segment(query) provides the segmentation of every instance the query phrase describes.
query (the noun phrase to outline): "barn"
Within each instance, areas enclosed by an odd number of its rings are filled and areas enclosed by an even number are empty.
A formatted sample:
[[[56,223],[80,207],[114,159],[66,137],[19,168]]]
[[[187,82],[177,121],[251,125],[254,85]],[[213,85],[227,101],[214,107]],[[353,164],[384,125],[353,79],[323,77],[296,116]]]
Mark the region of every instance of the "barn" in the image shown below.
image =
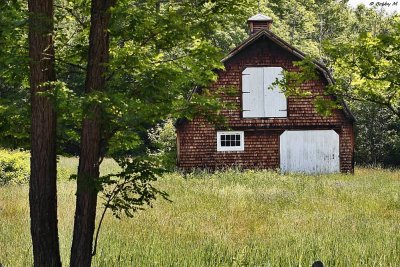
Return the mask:
[[[227,125],[221,128],[213,125],[200,116],[190,120],[179,120],[176,126],[177,132],[178,168],[185,170],[191,170],[196,168],[215,169],[233,167],[248,169],[279,169],[283,172],[319,173],[354,172],[354,135],[353,128],[355,119],[344,102],[342,108],[336,110],[328,117],[321,116],[315,109],[313,99],[317,96],[323,96],[325,87],[334,81],[326,67],[319,63],[315,63],[315,67],[319,74],[319,78],[302,84],[301,88],[311,92],[312,96],[286,96],[276,87],[271,84],[282,74],[282,70],[300,71],[292,62],[304,59],[306,55],[273,33],[271,29],[273,22],[271,18],[262,14],[257,14],[249,19],[250,37],[231,51],[222,61],[226,69],[217,71],[218,80],[211,86],[211,90],[226,86],[237,88],[235,95],[223,96],[221,101],[231,102],[237,108],[221,111],[227,120]],[[335,95],[324,95],[335,99]]]

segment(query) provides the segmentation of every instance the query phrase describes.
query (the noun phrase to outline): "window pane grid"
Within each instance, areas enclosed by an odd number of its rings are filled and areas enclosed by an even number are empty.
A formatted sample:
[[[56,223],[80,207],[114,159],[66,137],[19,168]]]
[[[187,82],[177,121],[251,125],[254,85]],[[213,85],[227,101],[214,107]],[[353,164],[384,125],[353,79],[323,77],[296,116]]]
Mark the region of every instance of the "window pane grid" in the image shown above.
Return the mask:
[[[240,146],[240,135],[236,134],[233,134],[229,135],[221,135],[221,146],[224,147],[231,147]]]
[[[217,151],[244,151],[244,132],[242,131],[218,131],[217,134]]]

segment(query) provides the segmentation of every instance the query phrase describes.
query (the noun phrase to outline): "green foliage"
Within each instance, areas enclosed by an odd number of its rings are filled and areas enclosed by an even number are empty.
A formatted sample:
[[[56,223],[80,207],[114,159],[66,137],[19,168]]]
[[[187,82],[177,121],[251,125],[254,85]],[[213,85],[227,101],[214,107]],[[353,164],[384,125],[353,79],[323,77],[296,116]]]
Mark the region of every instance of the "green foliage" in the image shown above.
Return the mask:
[[[278,17],[277,21],[281,21],[277,29],[274,22],[274,31],[281,34],[283,38],[293,45],[303,48],[304,51],[312,55],[317,54],[317,42],[311,41],[315,32],[318,32],[317,12],[315,11],[318,7],[315,1],[305,0],[300,1],[290,0],[288,1],[272,1],[268,4],[274,13]]]
[[[348,99],[375,103],[385,107],[394,115],[400,117],[400,51],[400,23],[393,24],[393,30],[388,33],[383,33],[375,36],[370,33],[365,33],[361,34],[355,43],[345,44],[333,47],[328,47],[328,51],[332,56],[335,69],[335,74],[337,81],[337,85],[333,86],[332,90],[338,94]]]
[[[11,149],[24,148],[28,148],[29,138],[29,129],[30,123],[28,115],[29,113],[29,107],[27,93],[26,89],[4,86],[3,87],[0,80],[0,146]]]
[[[105,195],[105,210],[110,209],[118,218],[124,213],[129,216],[153,202],[157,195],[166,196],[164,192],[158,191],[152,184],[161,172],[165,171],[157,157],[148,158],[146,154],[149,143],[147,131],[161,121],[171,117],[184,117],[193,110],[200,110],[196,115],[206,114],[210,120],[217,116],[221,105],[219,99],[209,96],[205,89],[203,94],[190,97],[194,88],[207,88],[217,77],[215,70],[223,68],[220,60],[222,53],[213,43],[211,37],[225,19],[225,14],[237,14],[240,10],[241,2],[233,1],[220,2],[198,1],[170,1],[166,2],[144,1],[119,1],[113,9],[110,30],[110,62],[107,67],[107,86],[104,91],[83,94],[82,90],[85,74],[82,69],[86,62],[88,24],[85,16],[88,12],[79,1],[75,3],[60,1],[56,15],[56,28],[65,29],[65,33],[56,36],[56,45],[59,80],[53,94],[59,116],[58,136],[62,145],[76,147],[83,117],[90,116],[90,107],[96,105],[101,111],[101,160],[106,156],[112,157],[120,166],[120,171],[101,177],[95,189]]]
[[[371,103],[352,102],[350,106],[357,119],[356,147],[355,160],[358,165],[389,166],[400,166],[400,119],[390,114],[386,109],[379,105]]]
[[[157,161],[144,158],[127,158],[118,163],[122,170],[121,172],[115,174],[111,174],[101,177],[100,182],[102,187],[101,191],[104,198],[104,205],[106,209],[110,209],[115,216],[120,219],[122,215],[133,217],[133,214],[140,210],[143,210],[145,205],[152,207],[152,203],[156,198],[158,194],[167,199],[168,194],[155,188],[152,184],[164,170]]]
[[[25,16],[27,9],[27,5],[24,1],[12,0],[0,1],[0,47],[2,48],[0,51],[0,84],[6,84],[18,88],[22,86],[27,86],[27,82],[28,62],[27,58],[28,52],[26,44],[27,42],[27,20]]]
[[[320,114],[324,116],[329,116],[332,114],[332,110],[344,108],[335,99],[333,100],[327,97],[330,93],[330,90],[326,90],[323,96],[320,95],[316,96],[309,91],[302,88],[303,84],[310,81],[317,80],[320,76],[317,71],[316,66],[316,61],[308,57],[303,60],[294,62],[294,66],[298,67],[299,71],[283,71],[283,76],[281,79],[277,79],[270,87],[278,86],[283,93],[288,97],[293,96],[295,97],[312,98],[316,111]]]
[[[13,0],[14,1],[1,1],[0,6],[0,95],[0,146],[12,149],[22,148],[26,148],[29,142],[28,128],[30,124],[28,116],[29,112],[28,95],[28,81],[27,76],[28,70],[27,49],[26,45],[27,41],[26,18],[25,19],[26,6],[25,2]]]
[[[27,183],[29,179],[30,168],[29,165],[29,153],[25,152],[16,151],[12,151],[1,149],[0,152],[0,187],[9,184],[20,184]]]
[[[150,146],[149,153],[151,157],[154,157],[161,161],[163,166],[166,170],[171,171],[175,169],[176,167],[177,154],[176,131],[174,124],[176,122],[172,119],[169,119],[164,122],[156,125],[156,126],[148,131],[148,134],[150,142]]]
[[[278,86],[281,90],[287,97],[291,96],[306,97],[312,96],[311,92],[305,90],[300,87],[306,82],[317,79],[319,77],[316,69],[314,61],[309,57],[308,57],[303,60],[293,62],[293,65],[299,69],[299,71],[289,71],[283,70],[283,76],[281,79],[277,79],[271,86],[271,90],[274,86]]]
[[[314,99],[315,108],[321,115],[330,116],[332,109],[343,108],[340,100],[347,100],[355,110],[356,119],[361,118],[357,124],[356,157],[358,164],[369,164],[398,165],[398,140],[399,132],[396,125],[400,115],[400,90],[399,86],[400,68],[399,62],[400,24],[397,16],[389,16],[379,11],[360,6],[353,12],[344,12],[340,3],[334,4],[328,3],[328,9],[322,8],[320,40],[320,59],[307,58],[294,64],[299,68],[299,72],[284,72],[284,79],[274,82],[289,96],[296,96],[305,97],[310,96],[310,92],[301,89],[302,84],[316,78],[316,69],[313,62],[320,61],[326,62],[334,74],[335,84],[326,87],[326,95],[335,95],[336,97],[330,99],[320,95]],[[348,24],[344,28],[342,23],[333,19],[341,16]],[[326,12],[332,9],[337,11],[330,14]]]
[[[329,68],[334,72],[335,84],[326,87],[326,94],[337,96],[332,99],[321,96],[314,98],[315,109],[322,115],[329,116],[333,109],[342,108],[340,100],[347,100],[355,110],[356,119],[361,119],[357,124],[356,157],[358,164],[369,164],[398,165],[398,140],[399,132],[396,125],[400,115],[400,90],[399,86],[400,68],[399,62],[400,24],[396,16],[389,16],[381,12],[360,6],[353,12],[348,13],[340,11],[341,7],[335,4],[328,4],[328,9],[322,8],[322,19],[325,24],[321,24],[322,36],[320,40],[320,61],[327,63]],[[287,95],[305,97],[309,96],[310,92],[301,90],[300,85],[316,78],[314,62],[318,59],[307,58],[295,64],[299,68],[299,72],[284,72],[284,79],[276,82]],[[332,18],[342,16],[349,24],[345,27],[338,22],[334,23]],[[327,24],[335,27],[335,31],[324,31]],[[338,12],[330,14],[325,12],[332,8]]]
[[[85,17],[88,11],[79,3],[61,2],[57,7],[56,17],[61,29],[65,29],[65,33],[56,36],[59,78],[64,84],[63,92],[69,94],[59,94],[56,100],[58,104],[59,124],[58,135],[63,147],[71,147],[76,150],[79,144],[78,140],[80,125],[83,116],[87,114],[86,109],[94,100],[102,110],[102,153],[117,159],[126,155],[137,156],[145,155],[148,142],[146,133],[160,121],[172,117],[191,117],[204,114],[210,120],[214,120],[223,105],[219,99],[204,90],[202,95],[192,95],[195,88],[206,88],[217,78],[215,70],[222,67],[220,60],[222,53],[215,45],[216,39],[214,35],[227,20],[226,15],[232,16],[239,13],[243,3],[235,1],[212,3],[205,1],[196,2],[194,7],[192,1],[174,1],[158,3],[151,1],[132,2],[128,1],[120,1],[112,11],[112,18],[110,32],[112,38],[110,46],[111,54],[108,77],[108,86],[104,92],[84,96],[81,89],[85,73],[80,69],[85,66],[87,45],[87,21]]]
[[[236,88],[226,87],[222,87],[218,89],[212,91],[208,89],[200,89],[195,87],[189,96],[189,101],[182,98],[177,102],[177,106],[181,108],[181,115],[180,117],[189,119],[190,120],[196,117],[202,117],[213,124],[217,126],[221,126],[226,124],[226,117],[222,116],[221,115],[220,111],[224,109],[232,109],[236,108],[232,103],[228,103],[220,100],[223,95],[233,95],[237,93]]]
[[[185,117],[190,119],[199,114],[215,124],[224,124],[223,117],[219,116],[219,110],[226,108],[221,101],[206,89],[216,78],[215,70],[222,67],[220,60],[226,52],[247,37],[247,18],[260,10],[274,19],[273,31],[302,50],[320,59],[335,69],[335,75],[341,76],[340,71],[331,60],[335,56],[323,48],[323,43],[330,42],[334,48],[357,39],[358,33],[370,31],[374,34],[392,32],[390,25],[391,17],[381,12],[361,6],[354,10],[346,6],[346,1],[320,0],[284,1],[260,1],[260,7],[257,1],[198,1],[194,3],[190,1],[120,1],[112,11],[109,73],[107,75],[108,89],[100,95],[83,96],[83,89],[87,59],[90,6],[86,0],[74,1],[57,0],[55,4],[55,39],[57,76],[58,80],[54,99],[57,104],[59,152],[75,154],[79,151],[79,137],[82,118],[86,114],[85,109],[91,101],[100,101],[103,111],[103,154],[111,156],[124,154],[145,155],[148,142],[146,132],[167,117]],[[28,147],[29,113],[27,81],[27,50],[26,3],[20,0],[1,2],[0,32],[2,49],[0,53],[0,127],[1,135],[0,144],[11,148]],[[316,99],[317,108],[323,113],[332,105]],[[194,91],[203,93],[193,95]]]
[[[331,116],[332,115],[332,111],[336,109],[343,109],[343,106],[339,103],[336,101],[325,98],[327,97],[317,96],[314,100],[313,102],[316,110],[318,113],[325,117]]]

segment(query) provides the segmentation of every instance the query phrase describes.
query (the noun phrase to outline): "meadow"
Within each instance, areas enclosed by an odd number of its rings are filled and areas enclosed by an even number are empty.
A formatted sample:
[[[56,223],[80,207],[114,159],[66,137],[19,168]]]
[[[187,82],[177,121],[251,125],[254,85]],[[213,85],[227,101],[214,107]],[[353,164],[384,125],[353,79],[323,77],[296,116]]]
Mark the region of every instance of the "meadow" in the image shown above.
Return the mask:
[[[101,231],[98,250],[92,266],[310,266],[315,260],[321,260],[328,266],[400,266],[400,171],[393,170],[357,168],[354,175],[339,174],[314,176],[300,175],[284,175],[271,171],[239,171],[231,170],[213,173],[200,172],[186,175],[175,173],[165,174],[157,183],[157,187],[169,193],[172,203],[159,198],[152,207],[138,213],[132,218],[117,219],[108,213]],[[28,186],[24,185],[0,186],[0,262],[5,266],[32,266],[29,223]],[[75,172],[77,160],[73,158],[61,158],[59,164],[58,205],[60,243],[63,263],[67,267],[72,232],[75,200],[75,184],[66,177]],[[116,163],[106,159],[102,167],[102,173],[108,173],[117,169]]]

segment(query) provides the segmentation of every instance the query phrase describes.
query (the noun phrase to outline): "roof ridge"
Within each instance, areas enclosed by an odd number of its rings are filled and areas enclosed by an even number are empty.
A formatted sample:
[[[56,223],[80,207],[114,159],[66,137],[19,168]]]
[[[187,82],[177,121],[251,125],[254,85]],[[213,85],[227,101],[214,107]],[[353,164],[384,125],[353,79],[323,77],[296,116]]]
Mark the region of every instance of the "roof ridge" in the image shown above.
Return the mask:
[[[253,16],[248,19],[248,22],[253,21],[272,21],[273,19],[271,17],[267,16],[262,13],[259,13]]]

